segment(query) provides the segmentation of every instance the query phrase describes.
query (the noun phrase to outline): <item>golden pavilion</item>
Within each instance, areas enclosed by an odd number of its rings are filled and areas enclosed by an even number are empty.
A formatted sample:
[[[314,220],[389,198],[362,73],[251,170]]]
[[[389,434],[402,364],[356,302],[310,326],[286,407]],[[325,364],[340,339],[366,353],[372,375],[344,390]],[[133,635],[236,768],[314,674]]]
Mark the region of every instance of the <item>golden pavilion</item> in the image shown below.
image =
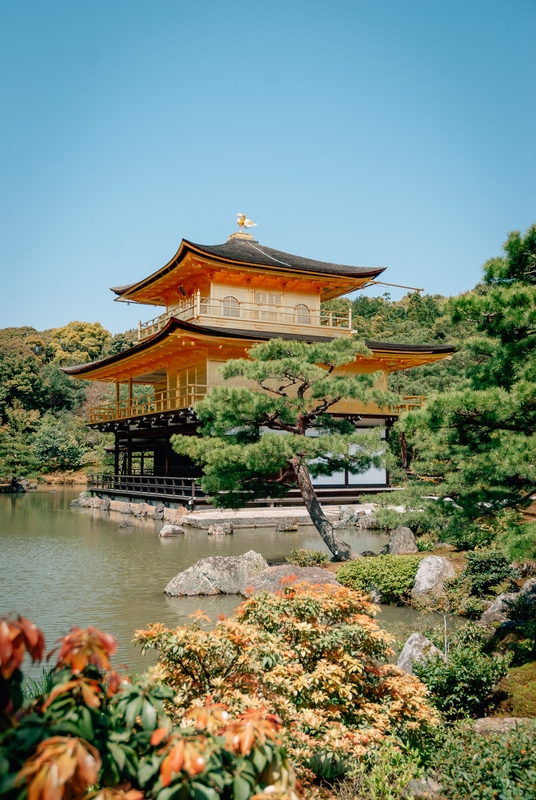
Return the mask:
[[[292,340],[325,341],[335,338],[354,335],[351,307],[344,315],[323,310],[323,302],[372,285],[385,268],[342,265],[296,256],[261,244],[241,228],[220,245],[200,245],[183,239],[174,257],[156,272],[132,284],[111,288],[119,301],[157,307],[161,313],[138,326],[138,341],[128,350],[91,363],[63,369],[74,378],[115,384],[115,400],[89,409],[88,426],[114,434],[114,474],[91,476],[89,488],[100,494],[174,502],[203,496],[198,482],[201,471],[186,458],[173,452],[169,438],[176,433],[195,435],[198,426],[194,405],[214,386],[223,382],[219,369],[227,360],[246,357],[252,344],[275,337]],[[379,385],[386,389],[388,373],[438,361],[455,351],[453,346],[400,344],[366,341],[372,356],[361,357],[340,371],[377,372],[381,375]],[[387,430],[403,408],[419,406],[423,397],[404,397],[402,406],[384,408],[352,400],[341,401],[330,409],[334,415],[350,418],[356,427],[380,426]],[[374,470],[356,477],[346,472],[316,481],[321,498],[341,502],[361,491],[388,487],[388,476],[385,470]]]

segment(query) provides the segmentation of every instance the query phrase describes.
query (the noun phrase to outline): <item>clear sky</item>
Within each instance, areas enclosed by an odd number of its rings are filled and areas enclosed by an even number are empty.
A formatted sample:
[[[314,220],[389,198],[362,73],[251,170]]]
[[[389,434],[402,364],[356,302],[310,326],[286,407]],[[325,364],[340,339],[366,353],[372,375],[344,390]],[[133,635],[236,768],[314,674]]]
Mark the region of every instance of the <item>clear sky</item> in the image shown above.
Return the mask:
[[[262,0],[250,3],[213,0],[0,0],[0,54],[1,258],[0,327],[30,325],[40,329],[61,326],[74,319],[100,322],[115,333],[153,315],[152,308],[114,304],[108,287],[140,280],[170,260],[183,237],[204,244],[222,243],[235,228],[236,212],[244,212],[259,224],[254,233],[263,244],[303,256],[358,265],[387,265],[385,280],[425,288],[429,292],[455,294],[470,288],[479,280],[481,263],[498,253],[508,231],[536,223],[536,60],[535,56],[536,0]]]

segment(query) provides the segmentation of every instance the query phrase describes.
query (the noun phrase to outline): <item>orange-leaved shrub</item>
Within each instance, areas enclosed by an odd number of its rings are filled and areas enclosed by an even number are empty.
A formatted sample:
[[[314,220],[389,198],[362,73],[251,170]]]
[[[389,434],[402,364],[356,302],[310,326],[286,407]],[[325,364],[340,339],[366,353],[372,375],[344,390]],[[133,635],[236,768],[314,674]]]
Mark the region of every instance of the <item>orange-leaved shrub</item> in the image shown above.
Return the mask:
[[[286,584],[280,593],[262,593],[248,598],[230,618],[220,618],[213,630],[202,629],[199,616],[191,625],[169,630],[158,624],[136,633],[135,641],[145,649],[154,648],[161,654],[152,678],[173,689],[174,694],[172,714],[180,724],[189,717],[187,709],[211,696],[213,702],[224,704],[233,717],[248,708],[268,708],[283,720],[283,739],[292,757],[303,766],[311,765],[320,756],[342,759],[359,758],[375,743],[399,726],[414,728],[436,723],[437,715],[427,701],[427,690],[421,682],[389,663],[391,636],[381,629],[374,618],[377,608],[361,594],[348,588],[335,586],[314,586],[303,583],[296,585]]]
[[[266,790],[277,800],[297,800],[295,773],[280,740],[281,720],[262,708],[246,708],[232,719],[224,706],[208,701],[189,710],[179,709],[184,724],[177,726],[165,709],[173,709],[173,690],[145,676],[131,683],[111,668],[110,658],[118,648],[114,638],[93,628],[83,630],[75,628],[61,641],[56,664],[50,675],[50,688],[25,706],[22,701],[22,663],[26,652],[37,662],[44,654],[43,633],[30,621],[20,618],[16,620],[0,620],[0,774],[0,798],[9,800],[244,800],[266,798]]]

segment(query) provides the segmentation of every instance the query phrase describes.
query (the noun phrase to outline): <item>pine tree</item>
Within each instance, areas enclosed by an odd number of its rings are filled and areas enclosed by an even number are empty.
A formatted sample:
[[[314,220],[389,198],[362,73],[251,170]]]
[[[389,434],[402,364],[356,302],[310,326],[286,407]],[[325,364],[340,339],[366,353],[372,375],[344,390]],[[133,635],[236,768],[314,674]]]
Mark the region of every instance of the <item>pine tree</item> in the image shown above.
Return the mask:
[[[277,339],[251,347],[248,359],[231,360],[222,369],[223,377],[245,379],[257,389],[226,385],[213,388],[205,399],[196,405],[196,412],[201,422],[200,438],[176,435],[172,441],[175,450],[190,457],[204,468],[203,487],[216,506],[236,508],[256,498],[284,496],[292,487],[298,487],[315,527],[336,560],[347,560],[353,556],[350,546],[337,535],[320,506],[310,476],[329,475],[347,468],[357,475],[372,466],[381,466],[384,459],[380,430],[358,431],[351,421],[331,415],[330,410],[340,399],[356,399],[366,403],[374,400],[384,406],[396,400],[396,396],[374,388],[375,374],[337,374],[337,368],[353,363],[358,355],[367,356],[371,354],[363,343],[347,338],[339,338],[327,343],[315,344]]]
[[[536,531],[524,521],[522,512],[531,502],[536,484],[536,224],[524,236],[517,231],[510,234],[504,246],[504,256],[489,260],[484,266],[484,282],[468,293],[450,301],[451,322],[471,325],[476,333],[464,344],[467,361],[467,386],[431,397],[421,412],[412,412],[397,424],[407,439],[412,471],[406,496],[399,499],[408,508],[422,509],[409,513],[412,522],[422,530],[434,528],[453,540],[469,545],[493,540],[498,535],[504,535],[512,555],[529,555],[535,551]]]

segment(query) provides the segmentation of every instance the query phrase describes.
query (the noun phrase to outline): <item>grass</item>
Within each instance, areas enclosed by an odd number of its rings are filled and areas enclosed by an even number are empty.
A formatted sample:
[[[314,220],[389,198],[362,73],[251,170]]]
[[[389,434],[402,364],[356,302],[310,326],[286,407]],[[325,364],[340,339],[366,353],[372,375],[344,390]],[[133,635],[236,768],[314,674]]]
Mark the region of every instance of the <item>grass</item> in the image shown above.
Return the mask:
[[[530,717],[536,717],[536,662],[531,662],[521,666],[510,668],[508,676],[500,683],[500,691],[506,693],[507,697],[502,702],[495,713],[501,716]]]

